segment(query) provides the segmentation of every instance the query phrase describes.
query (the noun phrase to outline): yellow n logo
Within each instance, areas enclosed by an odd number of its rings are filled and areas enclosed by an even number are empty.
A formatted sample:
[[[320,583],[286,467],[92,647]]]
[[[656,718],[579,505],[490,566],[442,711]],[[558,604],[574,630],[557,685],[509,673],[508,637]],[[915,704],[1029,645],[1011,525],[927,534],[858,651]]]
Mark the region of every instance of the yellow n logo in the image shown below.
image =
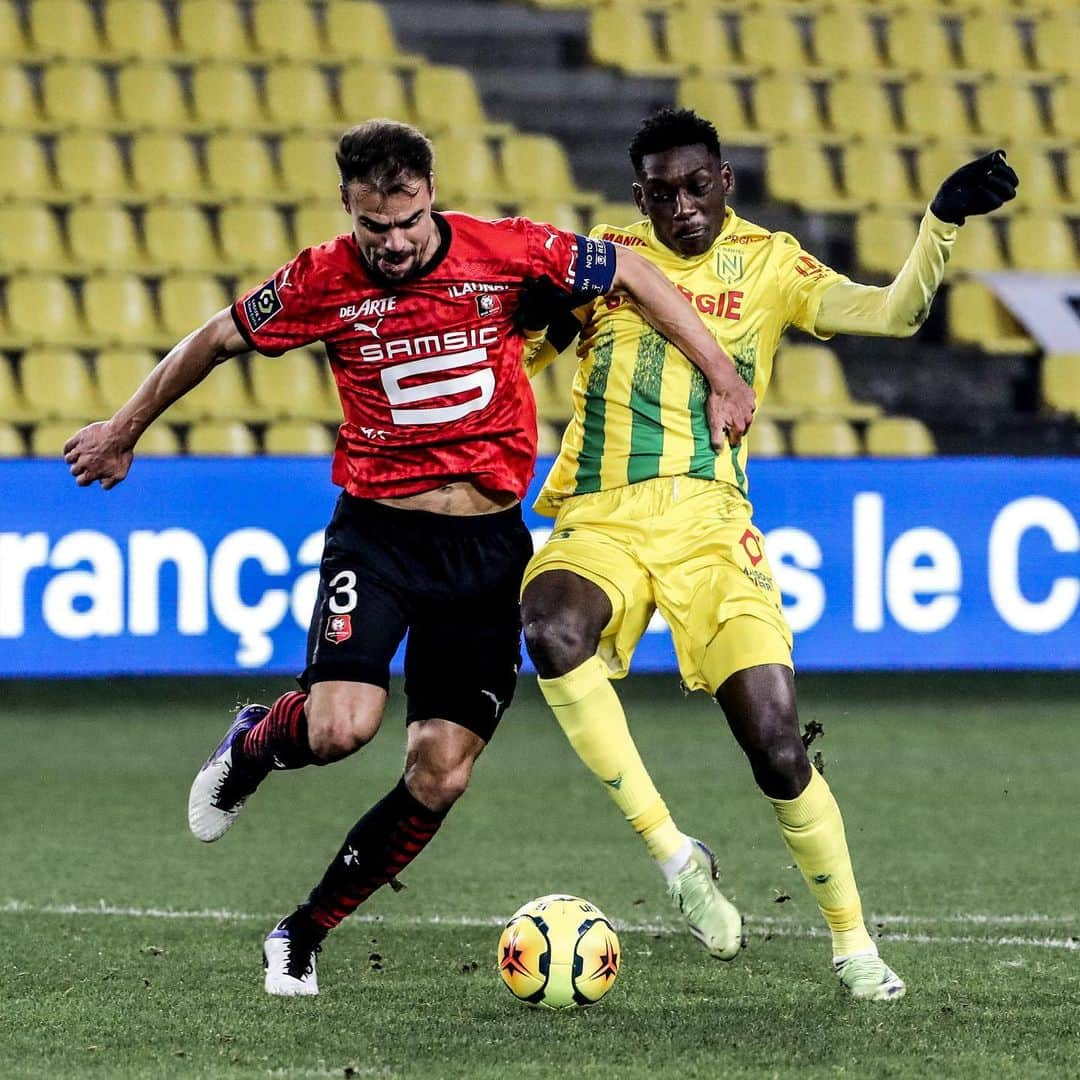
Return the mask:
[[[740,280],[743,274],[743,252],[732,252],[721,250],[717,257],[717,273],[720,279],[727,285],[734,285]]]

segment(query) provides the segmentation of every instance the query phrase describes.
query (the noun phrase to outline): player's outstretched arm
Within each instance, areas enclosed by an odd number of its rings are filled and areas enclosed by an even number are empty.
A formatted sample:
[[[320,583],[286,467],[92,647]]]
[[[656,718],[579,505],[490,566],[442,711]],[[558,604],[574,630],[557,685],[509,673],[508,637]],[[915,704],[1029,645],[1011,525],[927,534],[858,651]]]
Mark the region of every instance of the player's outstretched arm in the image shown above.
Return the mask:
[[[64,458],[80,487],[99,481],[107,491],[125,479],[130,468],[136,443],[148,426],[172,404],[200,382],[219,363],[250,348],[236,328],[230,309],[225,309],[176,345],[151,372],[128,401],[108,420],[91,424],[75,433],[64,445]]]
[[[1004,151],[996,150],[961,167],[944,180],[922,221],[913,249],[892,283],[884,287],[867,286],[848,281],[838,282],[824,293],[815,323],[815,332],[824,335],[839,333],[897,337],[911,337],[925,321],[959,230],[968,216],[990,213],[1014,197],[1019,179],[1005,159]]]
[[[707,409],[712,445],[718,449],[727,444],[737,446],[750,427],[756,403],[754,391],[740,377],[731,358],[718,344],[699,317],[664,274],[650,262],[628,248],[618,246],[616,270],[612,288],[627,293],[635,303],[644,318],[679,349],[704,375],[710,388]]]

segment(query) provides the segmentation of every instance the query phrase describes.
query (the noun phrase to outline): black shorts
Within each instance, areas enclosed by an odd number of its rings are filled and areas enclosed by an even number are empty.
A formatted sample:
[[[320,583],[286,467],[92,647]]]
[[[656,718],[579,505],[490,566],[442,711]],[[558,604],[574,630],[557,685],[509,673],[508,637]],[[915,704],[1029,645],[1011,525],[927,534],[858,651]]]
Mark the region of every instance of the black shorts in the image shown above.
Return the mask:
[[[327,531],[320,570],[320,586],[308,636],[307,666],[299,681],[305,691],[316,682],[341,680],[389,687],[390,661],[407,633],[404,665],[408,722],[436,717],[450,720],[489,740],[513,695],[521,658],[519,592],[524,570],[532,554],[532,538],[523,521],[520,506],[487,515],[460,516],[401,509],[341,494]]]

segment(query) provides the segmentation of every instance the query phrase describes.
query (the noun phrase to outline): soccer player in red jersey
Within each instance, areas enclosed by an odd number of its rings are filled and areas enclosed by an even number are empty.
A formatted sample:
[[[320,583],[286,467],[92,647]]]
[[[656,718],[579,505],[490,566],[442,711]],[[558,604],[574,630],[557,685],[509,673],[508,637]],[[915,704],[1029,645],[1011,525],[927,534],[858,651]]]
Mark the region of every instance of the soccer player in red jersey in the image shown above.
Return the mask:
[[[375,736],[385,711],[391,658],[406,635],[407,736],[404,773],[397,785],[358,820],[308,899],[276,926],[263,943],[266,992],[284,996],[317,994],[316,957],[325,935],[379,887],[393,880],[429,842],[469,782],[471,770],[513,696],[520,657],[519,585],[532,548],[518,505],[531,477],[536,453],[536,415],[522,360],[525,341],[518,308],[538,291],[582,302],[618,289],[699,367],[709,383],[709,423],[715,443],[738,442],[751,423],[755,397],[700,320],[658,269],[628,249],[519,218],[491,222],[431,209],[435,191],[431,143],[410,125],[373,119],[344,132],[337,153],[343,203],[353,231],[306,250],[176,345],[113,418],[81,429],[65,444],[65,458],[79,485],[116,486],[129,472],[136,443],[148,425],[220,363],[252,348],[271,356],[320,340],[325,344],[344,410],[333,461],[333,480],[343,489],[328,527],[300,687],[271,704],[245,706],[195,778],[189,798],[189,826],[199,840],[215,841],[230,827],[248,798],[272,770],[327,764],[350,755]]]

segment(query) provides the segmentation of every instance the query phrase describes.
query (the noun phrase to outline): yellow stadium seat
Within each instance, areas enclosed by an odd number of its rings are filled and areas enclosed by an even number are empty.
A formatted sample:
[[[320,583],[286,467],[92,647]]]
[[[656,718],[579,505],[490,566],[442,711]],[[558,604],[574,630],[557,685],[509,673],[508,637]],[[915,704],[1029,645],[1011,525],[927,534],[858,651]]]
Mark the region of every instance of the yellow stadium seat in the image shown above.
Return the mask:
[[[433,134],[452,129],[469,129],[475,131],[485,128],[487,121],[477,89],[469,72],[460,66],[428,65],[417,70],[413,82],[413,100],[418,121],[427,133]]]
[[[975,130],[961,84],[949,77],[942,77],[927,73],[905,83],[903,90],[903,101],[906,129],[911,132],[937,138],[971,136]]]
[[[558,454],[561,446],[562,429],[546,420],[538,419],[537,428],[537,454],[542,457],[553,457]]]
[[[281,167],[283,192],[291,199],[334,198],[340,179],[334,155],[336,140],[326,136],[303,133],[293,133],[283,138],[279,145],[279,159]]]
[[[1021,37],[1016,21],[1006,12],[984,9],[968,13],[963,19],[961,36],[964,65],[968,69],[995,74],[1025,71],[1028,65]]]
[[[164,457],[173,457],[181,455],[181,447],[180,440],[174,428],[160,419],[149,427],[140,438],[135,451],[137,456]]]
[[[45,420],[34,425],[30,432],[30,456],[37,458],[62,458],[64,446],[69,438],[81,427],[102,417],[96,415],[84,414],[77,417],[61,420]]]
[[[41,125],[42,117],[29,68],[21,64],[6,61],[0,63],[0,124],[6,129],[35,129]]]
[[[205,323],[209,318],[229,305],[232,299],[219,279],[209,274],[183,272],[169,275],[160,283],[159,298],[163,326],[167,336],[177,342]]]
[[[231,0],[180,0],[178,11],[179,44],[182,53],[197,59],[219,58],[225,60],[244,60],[251,55],[251,47],[239,6]]]
[[[455,201],[453,205],[442,205],[441,197],[434,207],[440,212],[453,211],[468,214],[474,217],[486,220],[495,220],[509,216],[516,212],[511,204],[501,203],[488,199],[477,199],[463,198]]]
[[[264,448],[267,455],[290,456],[329,456],[334,451],[334,440],[325,425],[311,421],[279,421],[268,426],[264,434]]]
[[[343,68],[339,84],[339,90],[344,124],[353,124],[369,118],[382,117],[408,122],[413,118],[401,78],[393,68],[372,62],[353,62]]]
[[[294,253],[286,228],[286,221],[282,213],[272,206],[264,203],[236,203],[224,207],[218,217],[222,252],[228,269],[248,271],[250,275],[264,277],[291,259]]]
[[[855,248],[857,265],[863,270],[882,275],[895,275],[909,254],[917,234],[917,226],[914,215],[895,209],[862,211],[858,216],[855,232]]]
[[[747,437],[750,454],[756,459],[765,458],[777,458],[787,456],[788,450],[783,432],[779,424],[767,417],[757,417],[754,421]]]
[[[0,159],[3,163],[0,173],[0,197],[20,197],[25,198],[44,197],[54,194],[56,190],[43,146],[35,135],[25,132],[0,131]]]
[[[1074,202],[1080,202],[1080,147],[1074,147],[1065,153],[1065,167],[1066,185],[1068,189],[1070,198]]]
[[[862,451],[856,431],[846,420],[837,418],[808,418],[794,422],[791,434],[792,448],[796,457],[829,458],[849,458],[861,456]]]
[[[754,111],[759,130],[769,136],[785,134],[809,135],[822,133],[825,129],[825,118],[818,106],[817,96],[810,81],[802,72],[784,70],[764,75],[755,80],[753,86]]]
[[[816,344],[784,344],[778,352],[773,375],[773,389],[784,403],[798,408],[802,413],[823,416],[838,416],[853,420],[865,420],[880,414],[881,408],[876,403],[858,402],[851,397],[840,361],[831,348]]]
[[[633,223],[644,219],[646,215],[642,213],[635,203],[631,201],[601,201],[591,209],[590,218],[590,228],[600,224],[610,225],[619,228],[625,227]]]
[[[1071,413],[1080,417],[1080,354],[1048,354],[1043,358],[1041,374],[1041,392],[1044,405],[1054,411]]]
[[[339,60],[367,60],[383,64],[401,59],[388,17],[381,5],[373,0],[329,0],[326,6],[325,15],[327,56]],[[381,115],[378,111],[364,115]]]
[[[264,140],[256,135],[236,133],[220,133],[210,136],[205,147],[209,185],[217,195],[227,197],[269,197],[277,192],[278,184],[269,150]]]
[[[215,60],[197,64],[192,75],[192,90],[195,121],[208,129],[246,131],[266,126],[266,122],[253,74],[247,67],[228,60]]]
[[[694,110],[702,117],[721,120],[723,128],[722,137],[724,144],[755,145],[767,141],[757,126],[750,105],[752,79],[729,78],[721,73],[710,74],[685,76],[679,81],[678,102],[680,106]]]
[[[821,143],[810,139],[785,138],[769,146],[766,163],[766,185],[772,196],[781,201],[792,202],[807,209],[825,211],[846,209],[850,203],[840,192],[826,149]]]
[[[581,211],[570,201],[547,199],[531,199],[526,202],[519,204],[516,213],[535,222],[546,223],[567,231],[578,233],[583,233],[583,223]]]
[[[13,367],[7,357],[0,354],[0,420],[7,422],[25,422],[35,417],[35,410],[28,404],[16,379]]]
[[[293,0],[256,0],[252,9],[253,36],[256,51],[263,57],[290,59],[321,60],[325,54],[325,47],[322,41],[318,22],[311,5]]]
[[[565,151],[557,141],[549,136],[526,134],[514,134],[507,137],[502,146],[502,167],[508,193],[523,198],[572,198],[578,194]]]
[[[167,64],[158,62],[136,62],[123,65],[116,74],[118,116],[121,124],[144,129],[184,129],[191,125],[191,118],[181,82],[175,69]]]
[[[1080,268],[1073,231],[1068,220],[1060,215],[1029,212],[1010,219],[1009,238],[1013,265],[1022,270],[1050,272],[1074,273]]]
[[[68,214],[68,232],[70,248],[74,262],[82,268],[131,270],[143,267],[146,261],[132,215],[123,206],[113,203],[90,202],[77,205]]]
[[[270,419],[287,418],[321,421],[341,421],[341,409],[338,399],[322,369],[324,365],[317,362],[310,352],[296,350],[277,358],[253,357],[250,366],[254,400],[261,413]]]
[[[1040,68],[1051,73],[1076,78],[1076,59],[1080,52],[1080,12],[1067,7],[1049,14],[1035,21],[1033,29],[1034,49]]]
[[[64,270],[71,261],[56,214],[46,204],[35,202],[12,202],[0,205],[0,265],[8,270],[34,269],[39,270]]]
[[[1053,209],[1064,209],[1067,201],[1065,190],[1059,178],[1059,171],[1049,154],[1036,144],[1022,143],[1008,148],[1007,157],[1009,163],[1021,178],[1015,200],[1009,204],[1010,209],[1032,208]]]
[[[332,95],[328,79],[321,69],[311,64],[279,63],[267,70],[265,77],[265,93],[268,115],[279,131],[317,128],[341,129],[342,121]]]
[[[1058,135],[1072,139],[1080,138],[1080,76],[1065,80],[1052,88],[1052,109],[1054,129]]]
[[[958,65],[950,44],[943,12],[939,9],[908,6],[892,13],[889,18],[887,34],[889,56],[892,67],[901,71],[911,71],[931,74],[950,70]]]
[[[941,138],[928,145],[920,145],[917,157],[917,192],[925,204],[929,204],[944,180],[954,171],[978,155],[979,149],[972,140]]]
[[[94,357],[95,380],[104,413],[112,415],[128,400],[158,363],[157,353],[149,349],[129,348],[109,348],[99,350]]]
[[[328,199],[299,204],[294,217],[294,246],[298,249],[316,245],[340,235],[350,233],[352,229],[350,218],[344,211],[340,201]]]
[[[110,127],[116,124],[116,114],[108,82],[100,64],[87,61],[58,61],[45,66],[42,75],[42,93],[45,116],[49,123],[58,127]]]
[[[493,155],[483,137],[458,133],[453,135],[447,134],[436,142],[436,168],[437,196],[442,203],[452,207],[461,200],[490,199],[499,193],[501,187]]]
[[[1030,353],[1035,351],[1035,344],[1015,319],[996,298],[989,288],[974,279],[954,282],[947,294],[947,310],[950,338],[956,342],[974,344],[991,353]]]
[[[739,21],[739,34],[742,57],[745,62],[758,69],[796,70],[808,66],[808,59],[801,33],[789,10],[782,8],[763,7],[743,11]]]
[[[1029,81],[1021,77],[1002,77],[995,78],[979,87],[977,93],[980,128],[984,134],[1007,145],[1022,132],[1025,139],[1034,140],[1044,136],[1047,130],[1034,88]]]
[[[195,456],[247,457],[256,454],[258,447],[254,436],[247,426],[237,421],[206,421],[192,426],[188,433],[187,439],[188,453]]]
[[[947,267],[947,272],[951,275],[957,272],[984,272],[1004,269],[1005,261],[995,226],[995,219],[985,216],[976,216],[968,218],[955,243]]]
[[[172,405],[170,409],[170,418],[179,422],[199,421],[205,419],[258,419],[239,363],[234,360],[230,360],[216,366],[205,379]]]
[[[48,342],[59,345],[78,345],[87,342],[87,332],[74,292],[63,278],[55,274],[17,274],[8,279],[6,290],[6,303],[10,330],[17,340],[25,344]]]
[[[5,459],[20,458],[26,455],[26,448],[22,436],[17,428],[12,424],[0,421],[0,457]]]
[[[563,429],[573,415],[572,387],[576,362],[574,348],[570,347],[550,364],[531,379],[531,385],[536,401],[538,417],[545,421]]]
[[[12,0],[0,0],[0,57],[9,58],[22,58],[27,56],[31,51],[26,40],[22,24],[16,7]]]
[[[632,4],[620,3],[615,0],[611,5],[594,7],[589,12],[588,46],[591,59],[598,64],[617,68],[634,74],[662,77],[677,75],[677,67],[666,60],[661,50],[660,37],[648,15]]]
[[[936,455],[936,446],[929,428],[918,419],[905,417],[882,417],[871,421],[865,432],[866,450],[869,456],[893,458],[930,457]]]
[[[833,72],[860,72],[873,70],[882,66],[882,58],[868,14],[868,10],[857,5],[850,7],[836,7],[817,12],[813,24],[813,40],[815,57],[822,66]]]
[[[159,324],[152,296],[145,282],[134,274],[108,273],[91,277],[85,281],[83,288],[83,301],[89,330],[101,344],[150,344],[161,341],[163,334]]]
[[[122,196],[130,191],[122,154],[116,139],[107,133],[77,130],[63,133],[57,138],[54,152],[58,183],[68,197],[82,196],[103,198]]]
[[[898,118],[894,110],[888,73],[854,72],[833,81],[829,87],[830,116],[833,130],[845,135],[879,138],[899,132]]]
[[[740,61],[732,36],[728,33],[726,24],[715,9],[685,8],[670,10],[665,21],[668,56],[682,68],[694,71],[717,72],[730,71],[739,65]]]
[[[862,140],[845,147],[843,154],[844,182],[846,193],[862,206],[871,207],[916,208],[922,202],[915,197],[909,182],[903,151],[896,144],[882,141]]]
[[[149,260],[157,267],[165,270],[176,269],[211,271],[220,267],[220,258],[207,215],[198,207],[188,204],[155,204],[148,208],[144,217],[144,232]]]
[[[22,356],[21,369],[22,385],[26,401],[38,418],[68,418],[79,419],[102,414],[102,406],[89,367],[83,357],[75,350],[49,346],[30,349]]]
[[[176,42],[163,4],[158,0],[106,0],[104,7],[104,19],[105,39],[109,53],[115,58],[166,59],[176,52]]]
[[[143,197],[191,198],[205,195],[204,178],[194,146],[190,139],[180,133],[164,131],[141,132],[133,141],[131,152],[132,171],[135,191]]]
[[[30,36],[36,54],[41,57],[98,58],[103,55],[104,49],[90,4],[82,0],[49,0],[48,3],[32,3],[28,5]]]

